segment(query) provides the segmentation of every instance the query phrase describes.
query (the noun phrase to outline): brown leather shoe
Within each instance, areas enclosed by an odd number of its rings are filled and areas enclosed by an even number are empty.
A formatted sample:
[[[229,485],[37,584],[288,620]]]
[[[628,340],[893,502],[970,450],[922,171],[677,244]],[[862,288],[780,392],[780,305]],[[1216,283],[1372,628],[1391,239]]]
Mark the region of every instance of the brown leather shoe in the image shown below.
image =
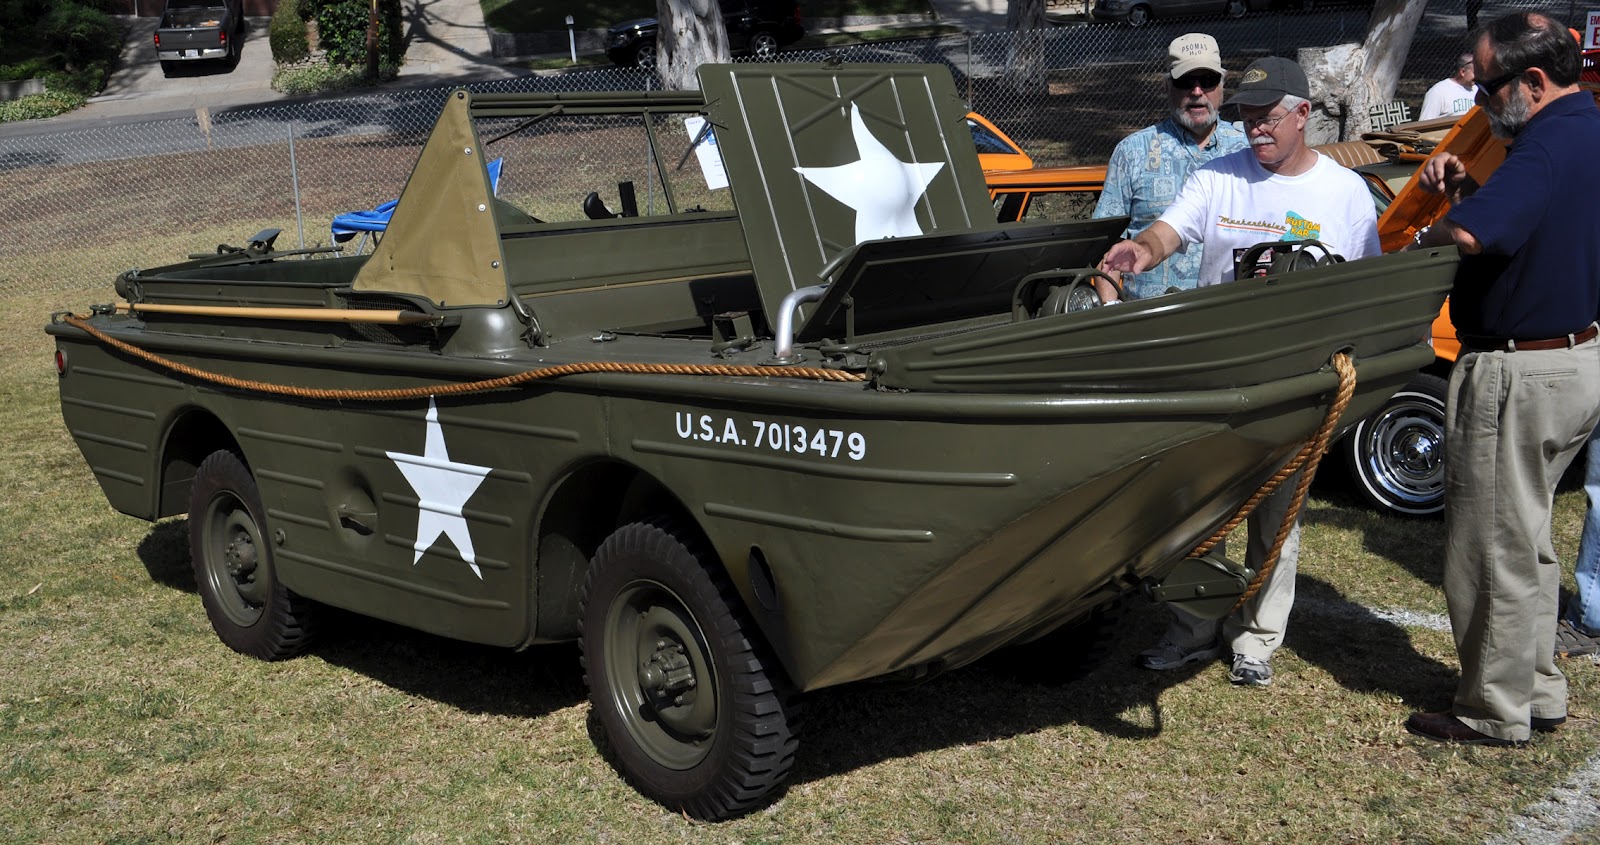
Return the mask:
[[[1484,734],[1469,727],[1448,711],[1442,712],[1418,712],[1411,715],[1406,724],[1407,729],[1413,733],[1436,741],[1460,744],[1502,747],[1520,746],[1527,742],[1502,739]]]

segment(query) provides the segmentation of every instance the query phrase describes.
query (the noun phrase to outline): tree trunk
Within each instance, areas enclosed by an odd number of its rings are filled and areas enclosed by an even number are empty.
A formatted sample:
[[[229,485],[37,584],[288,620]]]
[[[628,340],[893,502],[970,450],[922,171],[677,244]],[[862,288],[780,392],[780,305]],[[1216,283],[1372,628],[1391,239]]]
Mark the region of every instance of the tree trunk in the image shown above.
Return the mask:
[[[1007,60],[1007,77],[1014,92],[1024,96],[1040,96],[1048,94],[1048,78],[1044,54],[1045,29],[1049,26],[1045,14],[1045,0],[1008,0],[1007,28],[1015,33]]]
[[[379,0],[371,0],[371,7],[366,39],[367,62],[366,67],[366,76],[369,81],[377,81],[379,74],[379,51],[378,47],[380,23],[379,10]]]
[[[1426,0],[1376,0],[1371,12],[1364,43],[1300,49],[1298,58],[1308,77],[1313,97],[1313,115],[1307,130],[1307,142],[1313,144],[1357,138],[1372,127],[1368,109],[1392,99],[1414,36],[1426,7]]]
[[[663,88],[671,90],[690,90],[699,88],[696,70],[701,64],[709,62],[729,62],[730,48],[719,5],[718,0],[658,0],[658,17],[659,23],[656,62]]]

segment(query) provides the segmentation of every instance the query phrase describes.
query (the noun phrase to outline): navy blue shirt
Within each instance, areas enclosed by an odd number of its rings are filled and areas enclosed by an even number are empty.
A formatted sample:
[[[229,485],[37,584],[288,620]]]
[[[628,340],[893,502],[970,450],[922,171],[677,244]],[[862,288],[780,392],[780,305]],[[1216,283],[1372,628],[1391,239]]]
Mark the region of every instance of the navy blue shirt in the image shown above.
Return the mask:
[[[1470,232],[1484,246],[1481,255],[1463,257],[1450,300],[1450,318],[1462,336],[1521,339],[1546,339],[1579,332],[1600,316],[1600,136],[1600,112],[1588,91],[1581,91],[1552,100],[1531,119],[1512,144],[1506,160],[1480,189],[1454,206],[1446,218]]]

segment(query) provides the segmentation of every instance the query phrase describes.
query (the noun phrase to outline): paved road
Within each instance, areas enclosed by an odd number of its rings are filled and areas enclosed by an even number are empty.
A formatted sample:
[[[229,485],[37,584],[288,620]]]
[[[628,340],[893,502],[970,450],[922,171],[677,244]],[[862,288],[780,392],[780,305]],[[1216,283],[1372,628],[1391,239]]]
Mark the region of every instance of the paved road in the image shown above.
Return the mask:
[[[108,81],[105,90],[73,115],[76,119],[85,120],[123,115],[147,115],[155,113],[181,111],[191,112],[199,106],[214,108],[269,102],[280,97],[270,86],[274,65],[267,42],[269,17],[247,18],[237,65],[221,61],[178,62],[170,76],[161,69],[152,40],[159,18],[119,17],[126,28],[120,65]]]

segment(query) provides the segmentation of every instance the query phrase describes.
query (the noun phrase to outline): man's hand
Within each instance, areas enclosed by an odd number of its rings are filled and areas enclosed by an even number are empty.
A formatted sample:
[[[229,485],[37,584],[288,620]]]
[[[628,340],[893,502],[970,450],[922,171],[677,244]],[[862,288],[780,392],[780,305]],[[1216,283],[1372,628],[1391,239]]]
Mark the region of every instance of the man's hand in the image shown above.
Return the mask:
[[[1477,184],[1471,177],[1464,162],[1454,154],[1446,152],[1438,154],[1428,159],[1421,168],[1419,175],[1419,183],[1422,189],[1430,193],[1443,195],[1453,205],[1477,189]]]
[[[1102,272],[1131,273],[1141,272],[1156,263],[1149,249],[1137,240],[1124,240],[1115,244],[1106,252],[1098,266]]]

